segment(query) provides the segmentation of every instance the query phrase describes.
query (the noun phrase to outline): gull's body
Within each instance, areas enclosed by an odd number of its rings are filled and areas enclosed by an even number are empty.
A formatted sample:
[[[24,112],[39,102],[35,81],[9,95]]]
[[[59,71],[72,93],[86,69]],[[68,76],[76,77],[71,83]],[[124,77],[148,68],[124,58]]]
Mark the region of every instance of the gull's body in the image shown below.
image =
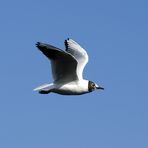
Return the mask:
[[[53,83],[49,84],[45,84],[33,90],[38,91],[40,92],[38,93],[47,94],[51,92],[52,92],[65,95],[78,95],[87,93],[92,91],[96,89],[104,89],[91,81],[85,80],[83,78],[83,70],[88,61],[88,55],[86,51],[77,43],[71,39],[67,39],[69,40],[65,40],[66,51],[64,51],[60,49],[48,44],[40,43],[39,42],[36,44],[39,50],[51,61],[52,73],[54,81]]]

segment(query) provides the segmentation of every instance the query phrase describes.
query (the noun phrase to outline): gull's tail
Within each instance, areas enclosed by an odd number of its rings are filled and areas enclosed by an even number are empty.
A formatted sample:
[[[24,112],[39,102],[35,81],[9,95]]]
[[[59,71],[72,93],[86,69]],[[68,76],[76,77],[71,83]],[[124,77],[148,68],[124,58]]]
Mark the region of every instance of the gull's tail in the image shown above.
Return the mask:
[[[47,91],[51,89],[51,86],[54,84],[44,84],[32,90],[37,91],[43,91],[41,90]]]

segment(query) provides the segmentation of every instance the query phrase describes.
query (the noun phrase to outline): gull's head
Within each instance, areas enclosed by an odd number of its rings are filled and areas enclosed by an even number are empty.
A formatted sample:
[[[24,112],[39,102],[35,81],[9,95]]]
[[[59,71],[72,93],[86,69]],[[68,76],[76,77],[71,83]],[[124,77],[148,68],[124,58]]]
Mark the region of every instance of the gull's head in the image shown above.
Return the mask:
[[[91,81],[90,80],[88,84],[88,88],[89,92],[91,92],[97,89],[105,90],[104,89],[104,88],[100,86],[99,86],[95,83]]]

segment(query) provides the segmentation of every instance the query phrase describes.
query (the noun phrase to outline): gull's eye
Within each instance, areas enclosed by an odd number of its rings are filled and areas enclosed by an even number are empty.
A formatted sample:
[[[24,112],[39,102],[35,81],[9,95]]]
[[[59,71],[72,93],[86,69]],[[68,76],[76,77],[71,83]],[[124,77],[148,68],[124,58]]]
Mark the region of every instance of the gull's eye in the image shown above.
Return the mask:
[[[95,84],[93,82],[91,85],[91,89],[94,90],[95,90]]]
[[[95,87],[95,84],[93,83],[90,85],[93,87]]]
[[[88,88],[90,92],[94,91],[96,88],[95,82],[94,84],[92,81],[89,81],[89,83]]]

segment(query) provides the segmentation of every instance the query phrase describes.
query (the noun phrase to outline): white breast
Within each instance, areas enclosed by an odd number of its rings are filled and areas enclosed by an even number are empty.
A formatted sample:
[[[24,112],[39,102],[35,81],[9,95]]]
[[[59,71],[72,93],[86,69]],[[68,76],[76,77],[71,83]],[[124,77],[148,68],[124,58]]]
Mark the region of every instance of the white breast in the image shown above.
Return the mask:
[[[64,84],[60,85],[62,84],[55,85],[55,88],[52,90],[53,92],[65,95],[78,95],[86,93],[88,93],[88,81],[86,80],[82,80],[80,81],[76,81],[68,83],[63,85]]]

